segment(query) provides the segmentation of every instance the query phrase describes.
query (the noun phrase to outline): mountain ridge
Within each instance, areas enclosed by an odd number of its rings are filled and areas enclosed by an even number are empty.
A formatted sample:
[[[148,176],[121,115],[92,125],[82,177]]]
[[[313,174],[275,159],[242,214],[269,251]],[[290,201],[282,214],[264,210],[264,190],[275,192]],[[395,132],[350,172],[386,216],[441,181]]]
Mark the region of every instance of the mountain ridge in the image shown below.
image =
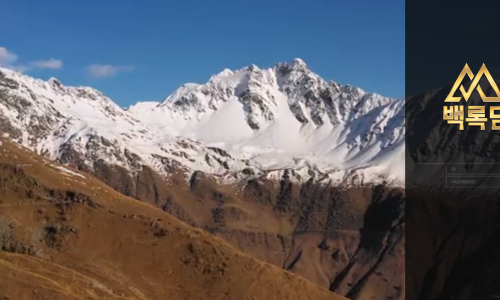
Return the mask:
[[[226,182],[234,182],[249,177],[242,172],[250,167],[259,176],[268,176],[270,172],[292,169],[298,172],[301,181],[322,178],[325,183],[350,184],[355,177],[360,184],[386,181],[400,186],[404,184],[404,101],[365,92],[361,89],[326,81],[310,70],[302,60],[294,60],[291,64],[280,63],[269,69],[262,69],[252,66],[233,71],[227,69],[213,76],[204,84],[185,84],[161,102],[140,102],[127,108],[121,108],[101,92],[89,87],[66,87],[54,78],[44,81],[1,68],[0,88],[4,95],[0,105],[0,114],[8,120],[10,131],[29,125],[43,128],[43,133],[29,133],[21,138],[18,131],[17,141],[57,160],[70,150],[79,153],[84,164],[100,159],[123,166],[132,171],[141,164],[150,166],[162,175],[167,176],[172,165],[177,165],[188,179],[194,171],[202,171]],[[22,111],[18,105],[30,107],[32,111]],[[133,153],[139,160],[129,159]],[[99,146],[91,146],[101,139]],[[17,132],[9,132],[15,138]],[[35,115],[37,122],[31,121]]]

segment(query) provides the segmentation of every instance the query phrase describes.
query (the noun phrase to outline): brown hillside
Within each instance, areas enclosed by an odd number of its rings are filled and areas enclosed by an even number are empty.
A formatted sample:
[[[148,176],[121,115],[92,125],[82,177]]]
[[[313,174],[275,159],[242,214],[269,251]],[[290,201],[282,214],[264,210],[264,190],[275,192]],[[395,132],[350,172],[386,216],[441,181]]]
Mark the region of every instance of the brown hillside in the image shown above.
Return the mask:
[[[83,161],[68,159],[64,162],[92,173],[111,187],[131,197],[154,205],[195,227],[208,231],[222,238],[241,250],[259,259],[292,272],[338,294],[357,300],[403,300],[405,296],[405,236],[404,215],[405,209],[404,190],[387,187],[383,185],[345,188],[329,185],[319,185],[312,182],[301,184],[290,181],[288,177],[294,175],[292,169],[279,181],[267,180],[264,176],[246,181],[236,185],[218,185],[212,176],[196,171],[186,187],[186,180],[179,176],[171,176],[167,181],[146,166],[134,175],[118,166],[111,166],[101,162],[95,162],[91,171],[86,168]]]
[[[192,228],[163,211],[120,194],[89,175],[64,169],[1,138],[0,151],[0,241],[2,249],[0,253],[0,299],[113,299],[232,300],[254,299],[258,300],[283,299],[339,300],[344,298],[292,274],[243,254],[225,241],[199,229]]]

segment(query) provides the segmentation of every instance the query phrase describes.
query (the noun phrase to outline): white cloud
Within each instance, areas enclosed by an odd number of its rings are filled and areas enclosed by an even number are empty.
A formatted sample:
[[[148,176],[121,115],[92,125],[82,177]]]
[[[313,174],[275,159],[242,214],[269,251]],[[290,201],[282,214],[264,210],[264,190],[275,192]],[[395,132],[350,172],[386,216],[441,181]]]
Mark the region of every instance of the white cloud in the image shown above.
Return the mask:
[[[34,69],[59,69],[63,66],[63,62],[60,60],[53,59],[36,61],[25,64],[18,64],[18,55],[10,51],[3,47],[0,47],[0,66],[22,73]]]
[[[36,68],[45,69],[58,69],[62,68],[63,64],[63,63],[61,60],[51,59],[48,60],[43,60],[32,62],[31,61],[30,65]]]
[[[6,48],[2,47],[0,47],[0,66],[8,66],[16,62],[18,58],[18,56],[17,55],[13,53],[8,51]]]
[[[115,75],[119,72],[126,71],[130,71],[134,70],[134,66],[128,65],[130,66],[117,66],[109,65],[93,64],[89,66],[88,65],[87,70],[90,76],[96,78],[101,78],[110,77]]]

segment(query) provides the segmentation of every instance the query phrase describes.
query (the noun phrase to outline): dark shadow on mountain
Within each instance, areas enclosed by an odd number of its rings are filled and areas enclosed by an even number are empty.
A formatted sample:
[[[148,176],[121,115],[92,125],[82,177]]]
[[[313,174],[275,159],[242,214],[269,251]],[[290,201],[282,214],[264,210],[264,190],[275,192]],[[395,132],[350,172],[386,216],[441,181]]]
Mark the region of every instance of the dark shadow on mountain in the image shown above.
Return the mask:
[[[487,177],[500,176],[500,131],[492,130],[491,120],[487,120],[484,131],[478,126],[470,126],[464,121],[464,130],[460,130],[456,124],[449,124],[443,118],[443,107],[453,105],[465,105],[465,118],[467,118],[467,108],[472,105],[486,107],[485,114],[488,119],[491,106],[500,106],[500,103],[483,102],[476,89],[466,103],[463,97],[459,103],[448,103],[444,102],[452,88],[451,84],[440,89],[406,99],[406,243],[406,295],[409,300],[480,299],[490,299],[492,294],[500,295],[500,287],[496,283],[500,277],[500,231],[498,222],[500,218],[499,201],[500,188],[485,186],[481,178],[476,180],[477,184],[466,187],[452,188],[446,187],[446,176],[453,175],[450,164],[454,163],[461,173],[471,176],[475,174],[483,174]],[[497,96],[484,75],[479,84],[487,96]],[[464,80],[463,85],[466,91],[470,88],[471,80]],[[460,90],[454,96],[461,96]]]

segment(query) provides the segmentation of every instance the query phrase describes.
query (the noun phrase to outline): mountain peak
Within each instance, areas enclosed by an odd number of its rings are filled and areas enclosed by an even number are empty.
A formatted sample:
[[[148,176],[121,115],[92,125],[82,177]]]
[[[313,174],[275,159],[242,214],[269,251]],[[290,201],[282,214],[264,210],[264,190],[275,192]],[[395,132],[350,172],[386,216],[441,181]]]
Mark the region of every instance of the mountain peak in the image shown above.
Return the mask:
[[[290,65],[293,67],[302,68],[307,68],[307,64],[301,59],[300,58],[296,58],[294,59],[293,59]]]
[[[63,85],[57,78],[51,77],[47,82],[52,86],[58,88],[64,87],[63,86]]]
[[[227,68],[224,69],[224,70],[217,74],[212,76],[209,81],[210,82],[217,82],[221,80],[221,79],[229,76],[235,73],[231,70]]]
[[[300,58],[296,58],[292,60],[293,61],[277,63],[273,68],[283,75],[287,74],[296,73],[294,74],[303,73],[310,73],[310,69],[309,71],[307,64]]]
[[[89,87],[65,87],[55,78],[43,81],[15,73],[7,73],[1,78],[0,91],[11,95],[0,101],[8,110],[0,110],[0,119],[10,119],[13,128],[29,128],[35,118],[44,126],[43,131],[32,133],[30,145],[41,151],[49,151],[54,159],[60,155],[58,145],[72,142],[81,154],[95,157],[96,153],[87,150],[88,133],[117,141],[116,151],[109,152],[103,145],[99,158],[119,162],[132,170],[136,166],[121,158],[122,149],[127,149],[142,158],[144,163],[165,173],[164,165],[175,161],[190,171],[201,171],[222,176],[228,172],[238,172],[250,166],[262,171],[291,168],[304,172],[302,178],[311,176],[309,171],[328,173],[331,180],[338,180],[362,166],[365,176],[376,174],[403,176],[395,166],[404,165],[401,155],[404,136],[404,106],[388,98],[367,94],[354,87],[330,84],[307,68],[304,60],[297,58],[287,63],[281,63],[265,70],[252,65],[236,71],[225,69],[203,84],[184,84],[162,102],[145,102],[129,107],[126,112],[100,92]],[[178,138],[189,139],[198,143],[181,154],[173,143]],[[224,161],[203,145],[216,145],[228,153]],[[23,107],[17,105],[20,96],[32,105]],[[295,159],[299,159],[304,162],[298,165]],[[52,131],[58,131],[54,139]],[[346,131],[350,134],[334,134]]]
[[[254,64],[252,64],[243,69],[246,70],[253,72],[256,71],[260,71],[261,69],[256,65]]]

